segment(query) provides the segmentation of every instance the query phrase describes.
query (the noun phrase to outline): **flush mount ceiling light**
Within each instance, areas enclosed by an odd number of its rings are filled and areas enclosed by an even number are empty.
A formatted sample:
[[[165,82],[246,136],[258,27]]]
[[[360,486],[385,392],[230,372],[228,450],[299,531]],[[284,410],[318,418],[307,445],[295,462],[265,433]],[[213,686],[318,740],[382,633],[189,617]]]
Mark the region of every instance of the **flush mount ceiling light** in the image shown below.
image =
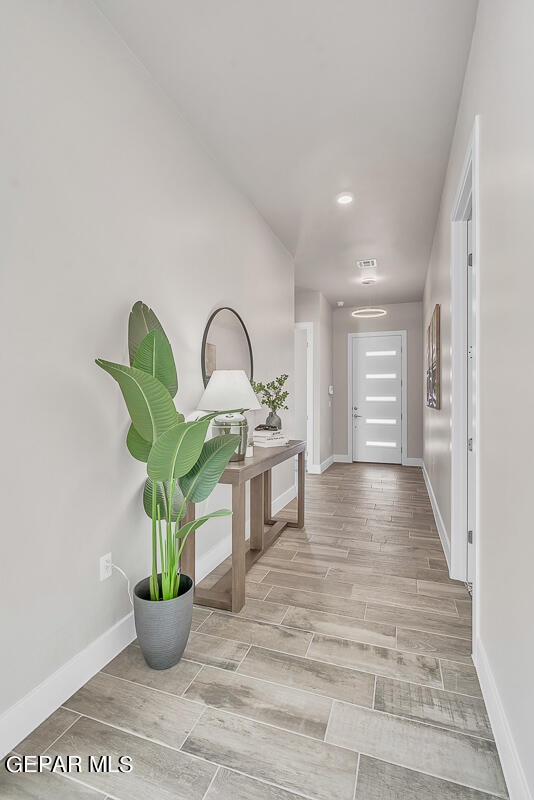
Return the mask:
[[[336,196],[336,202],[340,205],[347,205],[352,203],[354,199],[353,193],[348,192],[342,192]]]
[[[355,309],[352,313],[352,316],[357,318],[364,319],[384,316],[387,315],[387,310],[382,308],[368,307],[363,307]]]

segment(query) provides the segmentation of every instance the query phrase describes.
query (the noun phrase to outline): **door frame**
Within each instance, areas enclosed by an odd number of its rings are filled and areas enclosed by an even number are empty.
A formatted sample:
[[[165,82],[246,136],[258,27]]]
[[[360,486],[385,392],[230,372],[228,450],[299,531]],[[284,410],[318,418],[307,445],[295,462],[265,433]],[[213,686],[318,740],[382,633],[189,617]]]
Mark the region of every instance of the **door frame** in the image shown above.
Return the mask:
[[[401,464],[406,465],[410,463],[407,454],[407,330],[393,331],[378,331],[348,334],[348,417],[348,462],[353,463],[352,409],[353,403],[352,397],[353,381],[353,344],[359,339],[380,336],[401,336],[402,350],[401,403]]]
[[[294,325],[295,329],[306,331],[307,351],[307,381],[306,394],[307,416],[307,447],[306,470],[309,471],[309,467],[314,464],[315,445],[314,440],[314,375],[313,322],[296,322]]]
[[[480,217],[479,191],[479,115],[475,119],[451,215],[451,435],[451,552],[450,577],[466,582],[467,574],[467,527],[468,499],[467,474],[467,370],[466,366],[467,348],[467,220],[471,211],[473,270],[475,290],[474,303],[475,325],[475,408],[476,430],[480,430]],[[480,526],[480,443],[478,434],[473,443],[476,476],[469,500],[475,504],[475,527],[473,531],[474,565],[473,596],[473,649],[479,627],[479,559],[480,549],[478,545]]]

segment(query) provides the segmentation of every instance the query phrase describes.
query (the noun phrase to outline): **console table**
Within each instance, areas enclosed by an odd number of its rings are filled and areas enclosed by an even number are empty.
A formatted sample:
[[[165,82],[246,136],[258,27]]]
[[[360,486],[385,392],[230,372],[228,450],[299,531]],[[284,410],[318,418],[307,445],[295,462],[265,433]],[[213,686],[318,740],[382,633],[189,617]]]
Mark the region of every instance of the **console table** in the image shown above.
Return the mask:
[[[286,446],[267,448],[255,447],[253,456],[239,462],[229,462],[218,483],[232,485],[232,542],[231,567],[210,590],[195,586],[194,603],[236,612],[240,611],[245,601],[245,575],[254,562],[268,549],[286,527],[302,528],[304,524],[304,464],[305,442],[292,440]],[[297,519],[293,521],[272,517],[271,468],[295,456],[298,458]],[[187,537],[181,558],[181,570],[195,581],[195,532]],[[245,527],[245,484],[250,480],[250,549],[246,550]],[[194,519],[194,506],[189,504],[187,519]],[[266,532],[264,526],[271,526]]]

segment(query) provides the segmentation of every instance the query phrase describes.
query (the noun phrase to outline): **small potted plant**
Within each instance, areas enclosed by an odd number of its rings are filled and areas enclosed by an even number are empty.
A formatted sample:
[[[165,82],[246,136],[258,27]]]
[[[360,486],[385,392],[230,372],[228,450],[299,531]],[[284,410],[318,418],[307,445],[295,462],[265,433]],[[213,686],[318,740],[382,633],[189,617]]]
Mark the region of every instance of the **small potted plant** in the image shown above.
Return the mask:
[[[193,583],[191,577],[179,573],[180,558],[187,536],[211,518],[231,514],[228,509],[221,509],[191,521],[185,521],[187,502],[201,502],[211,494],[237,445],[239,437],[230,435],[218,436],[205,442],[208,427],[216,412],[192,422],[185,422],[184,416],[176,410],[173,400],[178,388],[176,369],[170,344],[155,313],[139,300],[133,307],[129,321],[129,345],[130,367],[97,358],[96,363],[116,380],[122,392],[131,420],[126,442],[128,449],[134,458],[147,464],[147,474],[143,494],[144,510],[151,519],[152,572],[150,576],[140,581],[134,588],[134,614],[138,641],[146,661],[152,668],[165,669],[177,663],[185,648],[190,631],[193,601]]]
[[[254,391],[259,397],[261,404],[269,408],[270,412],[266,420],[265,424],[280,430],[282,425],[281,419],[276,412],[281,409],[288,409],[286,402],[289,392],[283,388],[288,378],[288,374],[283,374],[267,383],[251,381],[252,386]]]

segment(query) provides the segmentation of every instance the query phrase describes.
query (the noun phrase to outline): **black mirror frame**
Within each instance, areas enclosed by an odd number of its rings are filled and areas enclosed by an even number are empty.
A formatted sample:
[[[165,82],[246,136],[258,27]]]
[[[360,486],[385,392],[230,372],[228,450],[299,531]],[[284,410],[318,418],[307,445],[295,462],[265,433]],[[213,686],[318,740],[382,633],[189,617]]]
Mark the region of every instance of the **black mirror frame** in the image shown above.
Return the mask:
[[[232,307],[218,307],[211,315],[206,324],[203,336],[201,348],[201,368],[204,387],[208,384],[209,378],[206,373],[205,366],[205,351],[208,333],[210,326],[213,320],[218,313],[223,310],[227,310],[233,313],[239,321],[243,329],[246,339],[249,351],[250,359],[250,381],[253,377],[253,353],[250,338],[246,327],[242,318]]]

